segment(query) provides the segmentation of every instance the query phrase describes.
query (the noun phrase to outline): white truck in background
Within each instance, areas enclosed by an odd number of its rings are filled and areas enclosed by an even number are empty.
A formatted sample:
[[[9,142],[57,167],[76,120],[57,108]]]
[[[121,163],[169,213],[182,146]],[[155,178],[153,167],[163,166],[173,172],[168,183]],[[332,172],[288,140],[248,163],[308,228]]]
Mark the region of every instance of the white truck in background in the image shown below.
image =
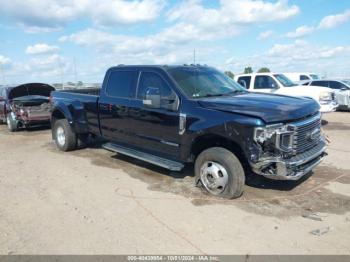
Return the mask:
[[[275,73],[254,73],[248,74],[235,75],[235,80],[244,87],[250,91],[255,92],[272,93],[276,94],[292,96],[301,97],[307,97],[312,98],[318,102],[320,106],[320,113],[326,113],[333,112],[337,109],[338,105],[335,99],[335,94],[333,90],[329,88],[320,86],[309,86],[306,88],[305,86],[296,84],[291,80],[283,74]]]
[[[317,74],[313,73],[307,73],[303,72],[301,73],[283,73],[283,74],[295,83],[299,84],[305,82],[303,81],[312,80],[319,80],[320,78]]]

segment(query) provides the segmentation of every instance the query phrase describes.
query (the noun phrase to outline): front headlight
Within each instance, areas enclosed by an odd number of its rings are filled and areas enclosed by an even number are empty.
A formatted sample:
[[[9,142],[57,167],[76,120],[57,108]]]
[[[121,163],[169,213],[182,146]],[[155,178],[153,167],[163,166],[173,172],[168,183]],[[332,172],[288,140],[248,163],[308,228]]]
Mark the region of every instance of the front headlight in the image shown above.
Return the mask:
[[[322,101],[328,101],[332,100],[332,93],[328,91],[321,91],[319,96],[319,100]]]
[[[254,140],[259,144],[264,146],[265,145],[271,145],[277,149],[286,152],[291,152],[293,149],[293,141],[294,127],[290,125],[278,124],[274,124],[276,125],[270,125],[263,127],[259,127],[255,128],[254,135]]]

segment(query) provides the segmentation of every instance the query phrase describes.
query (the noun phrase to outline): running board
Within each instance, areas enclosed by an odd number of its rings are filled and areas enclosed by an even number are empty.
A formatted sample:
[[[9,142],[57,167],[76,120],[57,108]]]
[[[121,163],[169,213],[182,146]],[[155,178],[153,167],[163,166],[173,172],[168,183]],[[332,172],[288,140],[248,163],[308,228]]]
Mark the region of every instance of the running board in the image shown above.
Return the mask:
[[[155,165],[168,169],[172,171],[180,171],[184,168],[184,164],[174,161],[163,158],[150,154],[139,151],[122,146],[112,143],[108,142],[108,143],[102,145],[103,148],[110,151],[115,152],[135,158]]]

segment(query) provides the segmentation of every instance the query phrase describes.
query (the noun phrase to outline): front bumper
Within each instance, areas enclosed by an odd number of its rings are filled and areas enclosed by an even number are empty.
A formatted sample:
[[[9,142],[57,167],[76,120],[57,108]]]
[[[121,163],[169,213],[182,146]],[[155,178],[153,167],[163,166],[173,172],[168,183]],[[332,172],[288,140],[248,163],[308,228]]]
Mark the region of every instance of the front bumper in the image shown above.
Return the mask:
[[[338,107],[339,106],[338,103],[333,101],[333,102],[325,104],[320,104],[320,110],[318,110],[322,113],[328,113],[336,111],[336,110]]]
[[[254,172],[265,177],[278,180],[297,180],[307,174],[324,159],[322,158],[327,155],[326,151],[326,145],[324,141],[320,141],[318,145],[311,149],[305,152],[295,156],[288,159],[276,158],[268,158],[251,165]]]

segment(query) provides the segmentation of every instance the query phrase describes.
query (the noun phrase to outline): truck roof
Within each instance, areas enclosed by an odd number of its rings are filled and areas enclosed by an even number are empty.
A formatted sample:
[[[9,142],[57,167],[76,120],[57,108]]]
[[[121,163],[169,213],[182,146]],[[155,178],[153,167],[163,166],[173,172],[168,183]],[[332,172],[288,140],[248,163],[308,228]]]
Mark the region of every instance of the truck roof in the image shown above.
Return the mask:
[[[125,68],[154,68],[166,70],[166,69],[175,68],[210,68],[210,67],[206,65],[194,64],[173,65],[129,65],[119,64],[121,65],[111,67],[110,69]]]

